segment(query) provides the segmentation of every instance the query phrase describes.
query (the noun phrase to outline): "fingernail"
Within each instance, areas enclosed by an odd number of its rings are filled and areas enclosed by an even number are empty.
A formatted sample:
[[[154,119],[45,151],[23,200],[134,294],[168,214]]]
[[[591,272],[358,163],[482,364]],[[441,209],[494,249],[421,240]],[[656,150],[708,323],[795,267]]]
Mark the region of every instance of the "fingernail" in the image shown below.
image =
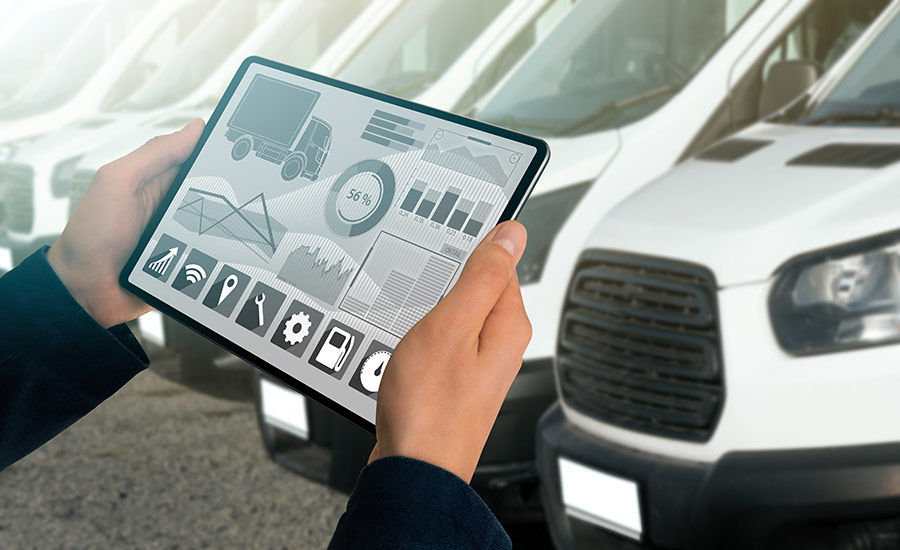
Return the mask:
[[[520,223],[514,222],[507,222],[501,226],[494,236],[492,242],[504,247],[511,255],[516,256],[524,249],[526,238],[526,230]]]
[[[187,130],[193,127],[199,123],[199,119],[195,118],[189,121],[181,130],[182,132]]]

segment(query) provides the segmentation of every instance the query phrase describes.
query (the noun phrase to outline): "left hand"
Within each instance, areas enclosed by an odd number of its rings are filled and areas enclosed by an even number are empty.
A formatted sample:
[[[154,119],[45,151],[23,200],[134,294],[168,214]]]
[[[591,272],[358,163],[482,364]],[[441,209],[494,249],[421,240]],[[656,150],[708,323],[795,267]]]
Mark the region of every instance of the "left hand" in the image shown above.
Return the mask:
[[[194,148],[205,126],[201,119],[194,119],[179,131],[152,139],[135,151],[99,169],[59,238],[47,253],[48,262],[78,303],[103,327],[108,328],[136,318],[152,309],[138,298],[122,289],[118,282],[119,274],[135,248],[148,222],[179,170]]]

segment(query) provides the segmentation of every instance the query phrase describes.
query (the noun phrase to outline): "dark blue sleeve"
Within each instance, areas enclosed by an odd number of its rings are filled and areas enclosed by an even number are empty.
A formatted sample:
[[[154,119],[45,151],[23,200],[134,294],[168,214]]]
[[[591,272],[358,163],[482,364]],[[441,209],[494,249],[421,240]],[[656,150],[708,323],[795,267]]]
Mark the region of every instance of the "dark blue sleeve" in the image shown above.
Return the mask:
[[[484,502],[471,487],[456,475],[425,462],[403,457],[391,457],[374,461],[363,470],[329,546],[333,550],[364,549],[374,550],[383,549],[401,550],[405,549],[442,550],[474,549],[507,550],[513,548],[510,539]]]
[[[0,277],[0,471],[55,436],[94,408],[147,366],[149,360],[125,324],[107,330],[95,322],[72,297],[46,261],[46,247],[27,258],[21,265]]]

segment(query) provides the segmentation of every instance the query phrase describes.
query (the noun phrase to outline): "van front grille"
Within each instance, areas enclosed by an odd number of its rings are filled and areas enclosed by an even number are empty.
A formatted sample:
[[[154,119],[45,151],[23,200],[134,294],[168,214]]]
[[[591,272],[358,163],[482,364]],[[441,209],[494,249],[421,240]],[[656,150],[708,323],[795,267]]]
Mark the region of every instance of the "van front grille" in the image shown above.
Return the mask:
[[[7,165],[4,178],[3,192],[6,226],[11,231],[22,233],[29,233],[32,229],[34,217],[33,180],[33,171],[28,165]]]
[[[712,436],[725,396],[717,314],[716,285],[712,273],[699,266],[654,258],[603,251],[589,251],[582,256],[570,286],[564,311],[557,357],[557,372],[564,402],[575,409],[604,422],[637,431],[681,439],[704,441]]]

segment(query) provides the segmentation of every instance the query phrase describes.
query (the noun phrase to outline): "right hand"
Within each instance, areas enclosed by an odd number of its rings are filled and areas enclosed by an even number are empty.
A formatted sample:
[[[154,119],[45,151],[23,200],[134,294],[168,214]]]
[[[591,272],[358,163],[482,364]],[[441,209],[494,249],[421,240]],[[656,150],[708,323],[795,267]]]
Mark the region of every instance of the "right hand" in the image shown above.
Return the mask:
[[[469,482],[503,401],[520,368],[523,354],[531,337],[531,326],[526,315],[515,268],[524,250],[526,239],[525,227],[511,220],[494,228],[472,253],[457,283],[444,299],[405,335],[392,355],[380,386],[376,417],[377,442],[369,461],[390,456],[407,456],[444,468]]]

